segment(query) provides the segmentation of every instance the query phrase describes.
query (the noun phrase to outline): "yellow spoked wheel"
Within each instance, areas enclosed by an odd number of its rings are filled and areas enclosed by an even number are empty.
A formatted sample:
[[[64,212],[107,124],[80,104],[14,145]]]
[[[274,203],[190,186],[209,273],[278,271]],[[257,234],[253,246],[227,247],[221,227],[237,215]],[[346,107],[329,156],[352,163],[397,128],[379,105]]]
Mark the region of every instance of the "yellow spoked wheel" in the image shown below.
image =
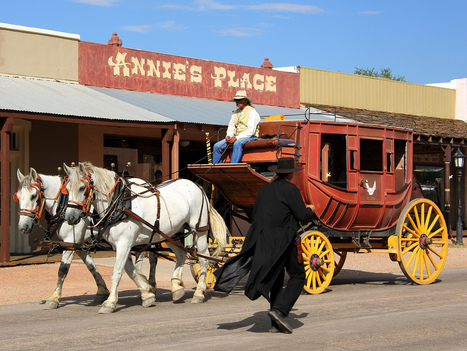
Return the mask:
[[[345,262],[347,254],[347,251],[342,251],[336,250],[334,249],[335,266],[333,276],[334,277],[340,272]]]
[[[214,274],[215,271],[219,268],[217,263],[214,267],[209,264],[207,269],[206,278],[206,284],[207,288],[211,289],[214,288],[215,282],[216,282]],[[201,268],[198,262],[194,262],[190,267],[191,272],[194,279],[198,284],[199,278],[199,273],[201,269]]]
[[[316,231],[311,231],[304,235],[301,241],[302,255],[306,276],[306,280],[304,288],[309,294],[318,294],[324,291],[329,285],[333,276],[335,264],[333,250],[330,241],[323,233]]]
[[[408,279],[417,284],[428,284],[434,281],[439,275],[442,270],[446,260],[448,245],[448,238],[447,227],[443,216],[439,208],[432,201],[422,198],[413,200],[407,204],[401,214],[396,229],[396,235],[398,235],[399,253],[399,264],[402,271]]]

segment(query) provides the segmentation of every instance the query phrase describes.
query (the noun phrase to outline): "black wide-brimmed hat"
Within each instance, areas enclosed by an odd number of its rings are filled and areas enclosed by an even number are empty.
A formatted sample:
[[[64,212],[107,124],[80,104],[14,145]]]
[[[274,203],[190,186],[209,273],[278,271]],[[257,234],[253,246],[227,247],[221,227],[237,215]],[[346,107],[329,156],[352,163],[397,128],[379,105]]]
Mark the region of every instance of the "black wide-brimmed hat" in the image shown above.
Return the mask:
[[[284,157],[278,159],[277,165],[270,166],[269,165],[268,170],[276,173],[290,173],[302,170],[304,168],[302,167],[295,167],[295,165],[294,158],[290,157]]]

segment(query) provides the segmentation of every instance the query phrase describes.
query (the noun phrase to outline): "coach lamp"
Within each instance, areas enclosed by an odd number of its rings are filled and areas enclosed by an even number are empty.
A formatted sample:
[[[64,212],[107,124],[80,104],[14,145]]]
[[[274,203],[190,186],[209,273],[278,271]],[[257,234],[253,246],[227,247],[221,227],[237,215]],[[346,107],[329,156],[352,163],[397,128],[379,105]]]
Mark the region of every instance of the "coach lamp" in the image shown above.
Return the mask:
[[[464,166],[464,162],[465,156],[461,151],[459,146],[456,152],[453,156],[456,169],[457,169],[458,181],[457,191],[458,203],[458,214],[456,234],[456,240],[458,245],[463,245],[463,236],[462,232],[463,230],[463,226],[461,216],[462,218],[461,191],[461,183],[462,171]]]

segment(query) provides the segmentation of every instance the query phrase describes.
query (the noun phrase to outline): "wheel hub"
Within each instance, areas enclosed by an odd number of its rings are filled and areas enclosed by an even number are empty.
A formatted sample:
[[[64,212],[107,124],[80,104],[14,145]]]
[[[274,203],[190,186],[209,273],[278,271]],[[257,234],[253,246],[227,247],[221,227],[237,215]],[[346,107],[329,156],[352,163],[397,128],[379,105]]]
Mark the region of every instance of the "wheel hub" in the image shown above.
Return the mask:
[[[419,239],[420,247],[423,249],[427,249],[429,245],[433,244],[432,243],[432,239],[427,236],[426,234],[422,234]]]
[[[323,264],[324,266],[324,260],[317,255],[315,254],[313,254],[310,258],[309,263],[310,261],[310,266],[313,271],[317,271]]]

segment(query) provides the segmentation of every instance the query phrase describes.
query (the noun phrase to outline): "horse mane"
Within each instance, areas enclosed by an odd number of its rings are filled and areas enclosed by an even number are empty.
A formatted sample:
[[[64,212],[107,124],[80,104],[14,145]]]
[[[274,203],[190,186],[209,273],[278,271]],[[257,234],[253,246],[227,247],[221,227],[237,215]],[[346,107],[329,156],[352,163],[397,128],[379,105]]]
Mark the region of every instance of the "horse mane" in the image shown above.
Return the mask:
[[[31,183],[32,185],[32,177],[29,175],[25,175],[22,181],[20,182],[19,187],[20,188],[25,187],[29,190],[33,189],[32,188]]]
[[[88,169],[92,176],[92,178],[95,188],[100,192],[105,195],[110,194],[115,184],[117,178],[117,174],[113,171],[108,170],[104,168],[95,166],[88,162],[83,162],[82,165]]]

